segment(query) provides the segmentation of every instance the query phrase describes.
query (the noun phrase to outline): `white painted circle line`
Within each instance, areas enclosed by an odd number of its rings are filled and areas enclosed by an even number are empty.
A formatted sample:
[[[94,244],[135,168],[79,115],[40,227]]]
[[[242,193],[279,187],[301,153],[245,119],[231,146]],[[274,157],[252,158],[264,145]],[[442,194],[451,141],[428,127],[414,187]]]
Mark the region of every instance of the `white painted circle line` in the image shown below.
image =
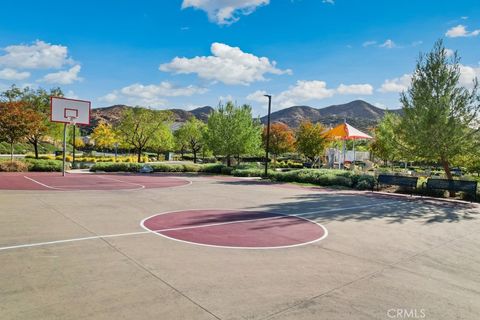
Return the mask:
[[[115,181],[127,184],[139,186],[139,188],[132,188],[127,190],[138,190],[147,188],[145,186],[145,185],[140,184],[136,183],[129,182],[113,178],[109,177],[102,176],[100,175],[96,175],[96,177],[103,179]],[[125,188],[124,190],[126,190]]]
[[[79,238],[67,239],[17,245],[0,247],[0,251],[49,245],[80,241],[106,238],[110,238],[136,235],[152,233],[159,236],[158,232],[167,231],[177,229],[177,230],[191,228],[198,228],[203,226],[197,226],[177,228],[154,230],[150,230],[143,225],[144,221],[154,216],[171,213],[186,211],[194,211],[187,209],[182,210],[170,211],[152,215],[142,220],[140,225],[145,231],[141,231],[126,233],[102,235]],[[377,206],[385,205],[393,203],[398,203],[398,201],[388,201],[383,203],[342,208],[335,208],[308,212],[296,214],[282,214],[278,217],[260,218],[261,219],[268,219],[279,218],[287,216],[291,216],[293,217],[311,214],[345,210],[354,209],[358,209]],[[260,249],[262,248],[234,247],[209,245],[190,242],[176,239],[171,240],[192,244],[212,247],[216,247],[238,249]],[[214,208],[206,208],[202,209],[193,209],[196,210],[233,210],[259,212],[259,209],[236,209]],[[324,228],[325,234],[323,238],[306,243],[292,246],[304,245],[324,239],[328,234],[328,230],[323,226],[314,221],[312,222],[319,225]],[[293,247],[291,246],[285,246],[283,247],[273,247],[273,249]],[[160,235],[166,238],[171,239],[168,236]],[[227,223],[234,223],[234,221],[230,222],[224,222]],[[304,218],[306,220],[313,221],[305,218]],[[253,219],[248,220],[252,221]]]
[[[250,209],[231,209],[211,208],[209,209],[189,209],[170,211],[160,213],[149,216],[141,221],[140,226],[147,231],[156,235],[172,240],[184,243],[208,247],[231,249],[261,250],[272,249],[280,249],[296,247],[311,244],[325,239],[328,235],[328,231],[326,227],[319,223],[310,219],[298,216],[280,213],[271,213],[279,216],[265,218],[241,220],[237,221],[233,221],[204,225],[185,227],[172,228],[159,230],[151,230],[144,225],[145,221],[153,217],[164,215],[170,213],[178,213],[186,211],[201,211],[218,210],[231,211],[236,210],[241,211],[262,212],[262,211]],[[241,223],[279,219],[287,217],[294,217],[308,221],[320,227],[324,232],[323,236],[313,240],[297,244],[284,246],[254,247],[243,247],[229,246],[213,245],[200,243],[177,239],[163,234],[161,232],[177,230],[192,229],[217,226],[222,225]]]
[[[131,182],[104,176],[91,174],[99,178],[110,180],[127,184],[139,186],[136,188],[108,189],[82,189],[82,187],[93,187],[90,185],[76,185],[68,186],[64,185],[60,186],[51,186],[44,183],[38,181],[32,178],[27,176],[22,176],[25,178],[37,184],[49,189],[60,191],[74,191],[78,192],[78,191],[82,192],[95,191],[134,191],[139,190],[146,189],[146,186],[138,183]],[[182,180],[189,183],[183,185],[163,187],[158,189],[166,189],[184,187],[192,185],[193,181],[189,179],[182,177],[165,177],[168,178]],[[158,188],[150,188],[152,189],[156,189]]]

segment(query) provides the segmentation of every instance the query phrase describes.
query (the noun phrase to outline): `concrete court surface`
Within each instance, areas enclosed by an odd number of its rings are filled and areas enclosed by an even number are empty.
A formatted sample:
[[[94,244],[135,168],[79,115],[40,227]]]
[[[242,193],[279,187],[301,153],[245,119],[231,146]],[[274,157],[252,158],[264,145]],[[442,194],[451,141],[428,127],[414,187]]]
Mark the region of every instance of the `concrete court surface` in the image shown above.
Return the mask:
[[[350,192],[332,192],[292,186],[272,185],[237,179],[198,176],[189,178],[193,183],[185,186],[159,189],[92,191],[31,190],[27,191],[0,190],[0,319],[316,319],[480,319],[480,209],[473,205]],[[252,210],[286,214],[300,214],[326,227],[329,236],[314,243],[290,248],[270,249],[239,249],[210,247],[176,241],[144,230],[140,225],[142,220],[157,213],[192,209]]]

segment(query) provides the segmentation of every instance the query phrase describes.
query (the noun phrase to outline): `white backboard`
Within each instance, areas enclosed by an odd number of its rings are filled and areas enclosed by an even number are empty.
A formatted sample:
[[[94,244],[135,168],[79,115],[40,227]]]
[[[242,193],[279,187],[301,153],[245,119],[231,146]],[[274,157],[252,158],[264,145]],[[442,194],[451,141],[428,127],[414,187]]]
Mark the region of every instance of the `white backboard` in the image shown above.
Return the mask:
[[[89,101],[70,99],[58,97],[51,97],[51,115],[50,119],[52,122],[69,123],[73,123],[83,125],[90,125],[90,116],[91,102]]]

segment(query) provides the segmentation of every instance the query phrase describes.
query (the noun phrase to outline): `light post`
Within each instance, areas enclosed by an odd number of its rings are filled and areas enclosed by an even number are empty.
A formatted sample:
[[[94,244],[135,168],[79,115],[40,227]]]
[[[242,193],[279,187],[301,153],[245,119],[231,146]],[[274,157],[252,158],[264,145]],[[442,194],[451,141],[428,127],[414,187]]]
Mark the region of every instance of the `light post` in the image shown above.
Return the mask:
[[[270,131],[270,122],[271,106],[271,102],[272,96],[270,95],[263,95],[268,98],[268,108],[267,125],[266,144],[266,151],[265,164],[265,168],[264,177],[267,178],[268,176],[269,149]]]

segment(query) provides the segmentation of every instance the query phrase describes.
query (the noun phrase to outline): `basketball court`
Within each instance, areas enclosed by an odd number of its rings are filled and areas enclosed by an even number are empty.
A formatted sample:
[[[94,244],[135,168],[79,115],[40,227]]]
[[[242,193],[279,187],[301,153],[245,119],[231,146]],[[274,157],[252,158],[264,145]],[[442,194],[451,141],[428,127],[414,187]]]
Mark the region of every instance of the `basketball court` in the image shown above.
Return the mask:
[[[25,173],[6,174],[0,175],[0,298],[2,319],[189,319],[390,319],[392,314],[414,310],[419,314],[423,310],[426,319],[475,319],[480,312],[480,227],[478,206],[470,203],[454,203],[422,198],[393,196],[367,192],[340,191],[270,183],[249,179],[177,175],[93,174]]]
[[[68,191],[93,190],[138,190],[148,188],[164,188],[185,186],[192,182],[184,177],[147,176],[143,175],[125,174],[68,174],[62,177],[61,173],[38,173],[30,172],[28,173],[3,173],[0,182],[0,190],[45,190]]]

